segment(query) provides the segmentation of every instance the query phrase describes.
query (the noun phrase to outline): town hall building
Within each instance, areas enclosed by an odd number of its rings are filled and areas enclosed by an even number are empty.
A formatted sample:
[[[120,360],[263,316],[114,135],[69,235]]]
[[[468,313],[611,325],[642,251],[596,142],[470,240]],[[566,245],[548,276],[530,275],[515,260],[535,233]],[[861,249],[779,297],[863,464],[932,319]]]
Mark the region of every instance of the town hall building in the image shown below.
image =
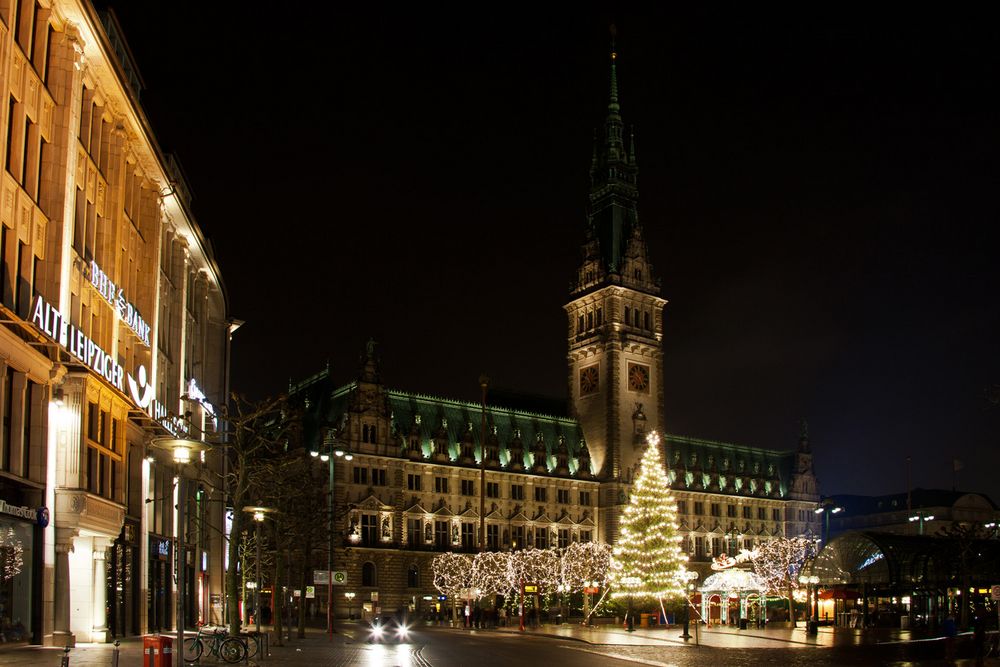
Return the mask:
[[[382,379],[375,344],[367,346],[357,378],[337,385],[327,369],[290,387],[290,395],[305,407],[312,427],[312,448],[351,454],[331,457],[335,512],[332,569],[346,572],[347,588],[356,594],[352,610],[405,609],[424,614],[438,601],[430,565],[439,552],[559,547],[580,541],[614,542],[648,432],[658,431],[678,510],[683,547],[703,578],[714,558],[778,536],[819,538],[818,491],[807,432],[787,451],[668,434],[664,415],[663,312],[665,303],[639,220],[635,138],[626,135],[619,105],[615,53],[611,54],[608,111],[592,157],[587,226],[583,233],[582,252],[566,305],[568,405],[559,413],[498,398],[476,404],[393,390]],[[338,619],[349,615],[348,602],[337,587],[333,604]],[[319,608],[325,608],[326,586],[317,586]]]

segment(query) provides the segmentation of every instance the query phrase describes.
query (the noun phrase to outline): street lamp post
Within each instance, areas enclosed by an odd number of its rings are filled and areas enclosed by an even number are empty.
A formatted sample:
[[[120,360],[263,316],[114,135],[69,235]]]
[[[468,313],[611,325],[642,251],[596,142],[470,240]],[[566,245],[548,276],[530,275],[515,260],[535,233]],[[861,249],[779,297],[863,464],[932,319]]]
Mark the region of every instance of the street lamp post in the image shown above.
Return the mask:
[[[480,497],[480,511],[479,552],[485,551],[485,476],[486,454],[487,450],[486,445],[486,399],[489,380],[485,373],[480,375],[479,381],[482,392],[481,409],[481,422],[480,485],[479,493]]]
[[[825,498],[821,503],[814,511],[815,514],[824,514],[822,541],[824,547],[829,539],[829,520],[830,514],[836,514],[844,510],[841,506],[836,506],[830,498]]]
[[[266,515],[275,511],[273,508],[258,506],[248,506],[243,508],[243,511],[252,515],[255,525],[256,558],[255,593],[254,608],[255,616],[256,632],[260,634],[260,619],[261,615],[260,598],[260,594],[262,586],[261,575],[261,526],[266,517]]]
[[[328,502],[327,506],[328,518],[327,524],[328,532],[328,563],[327,577],[328,585],[327,604],[328,636],[332,637],[332,634],[336,632],[334,625],[333,602],[333,577],[332,572],[334,537],[334,463],[336,458],[342,457],[347,461],[352,460],[353,455],[338,447],[333,450],[333,457],[327,452],[321,452],[317,449],[311,450],[310,455],[328,463]]]
[[[818,624],[818,589],[819,577],[816,574],[810,575],[809,581],[813,588],[813,618],[814,624]]]
[[[353,600],[357,593],[354,592],[349,591],[344,593],[344,594],[348,601],[349,620],[353,618],[352,604]]]
[[[186,580],[186,556],[183,537],[186,527],[186,487],[183,467],[191,461],[192,454],[208,449],[208,445],[200,441],[181,438],[156,438],[151,442],[152,446],[171,452],[176,467],[177,485],[177,525],[174,550],[177,578],[176,627],[177,647],[174,652],[177,656],[176,667],[184,667],[185,588]]]
[[[916,515],[910,516],[908,519],[909,522],[918,522],[918,535],[924,535],[924,522],[934,520],[935,516],[926,514],[925,510],[919,508]]]

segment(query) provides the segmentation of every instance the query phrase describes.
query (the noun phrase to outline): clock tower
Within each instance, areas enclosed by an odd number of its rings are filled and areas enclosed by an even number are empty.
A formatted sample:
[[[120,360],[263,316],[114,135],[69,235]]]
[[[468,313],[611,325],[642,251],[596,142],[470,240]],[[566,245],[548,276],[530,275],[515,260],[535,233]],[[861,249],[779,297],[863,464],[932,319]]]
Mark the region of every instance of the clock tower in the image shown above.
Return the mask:
[[[601,507],[609,543],[617,538],[617,517],[626,498],[632,477],[644,449],[646,434],[652,430],[664,431],[662,337],[664,299],[660,297],[660,283],[650,262],[638,214],[636,146],[633,132],[627,136],[620,112],[616,70],[616,55],[613,43],[610,55],[610,95],[603,130],[595,137],[585,235],[579,265],[570,290],[571,300],[564,306],[568,316],[568,349],[569,393],[574,414],[582,426],[596,475],[602,480]]]

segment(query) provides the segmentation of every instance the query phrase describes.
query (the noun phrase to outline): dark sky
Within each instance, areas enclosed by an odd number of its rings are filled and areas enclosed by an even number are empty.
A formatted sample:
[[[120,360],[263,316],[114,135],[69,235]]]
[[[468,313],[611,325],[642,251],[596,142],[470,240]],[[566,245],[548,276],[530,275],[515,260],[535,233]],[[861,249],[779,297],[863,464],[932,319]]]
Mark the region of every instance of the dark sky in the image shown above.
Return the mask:
[[[603,120],[607,94],[608,25],[617,23],[622,113],[639,138],[641,217],[665,298],[666,410],[670,432],[774,448],[794,448],[800,418],[808,419],[823,493],[893,493],[905,490],[905,457],[912,456],[912,485],[950,489],[954,456],[963,460],[957,486],[1000,496],[1000,409],[989,409],[983,389],[1000,381],[998,182],[1000,52],[996,16],[958,8],[885,13],[812,10],[766,14],[760,7],[607,11],[596,5],[549,9],[544,4],[290,5],[285,12],[261,13],[255,4],[143,2],[116,7],[146,84],[143,102],[164,149],[177,153],[189,176],[197,219],[217,250],[234,317],[247,320],[234,339],[233,387],[251,397],[273,394],[330,363],[336,378],[351,380],[367,338],[379,341],[385,382],[394,388],[475,401],[482,370],[500,387],[556,397],[566,396],[566,301],[582,238],[592,132]]]

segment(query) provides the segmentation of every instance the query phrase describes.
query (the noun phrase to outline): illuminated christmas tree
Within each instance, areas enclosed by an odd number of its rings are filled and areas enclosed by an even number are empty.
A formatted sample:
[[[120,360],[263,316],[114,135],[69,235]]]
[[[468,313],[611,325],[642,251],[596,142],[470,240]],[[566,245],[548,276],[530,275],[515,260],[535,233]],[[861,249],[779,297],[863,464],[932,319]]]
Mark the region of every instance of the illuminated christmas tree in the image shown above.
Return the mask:
[[[660,437],[653,431],[647,438],[647,448],[632,488],[631,498],[622,515],[619,540],[613,547],[610,581],[614,589],[613,597],[627,597],[630,603],[633,598],[657,599],[662,609],[664,599],[683,596],[687,557],[681,549],[681,537],[678,532],[676,503],[673,498],[660,451]]]

